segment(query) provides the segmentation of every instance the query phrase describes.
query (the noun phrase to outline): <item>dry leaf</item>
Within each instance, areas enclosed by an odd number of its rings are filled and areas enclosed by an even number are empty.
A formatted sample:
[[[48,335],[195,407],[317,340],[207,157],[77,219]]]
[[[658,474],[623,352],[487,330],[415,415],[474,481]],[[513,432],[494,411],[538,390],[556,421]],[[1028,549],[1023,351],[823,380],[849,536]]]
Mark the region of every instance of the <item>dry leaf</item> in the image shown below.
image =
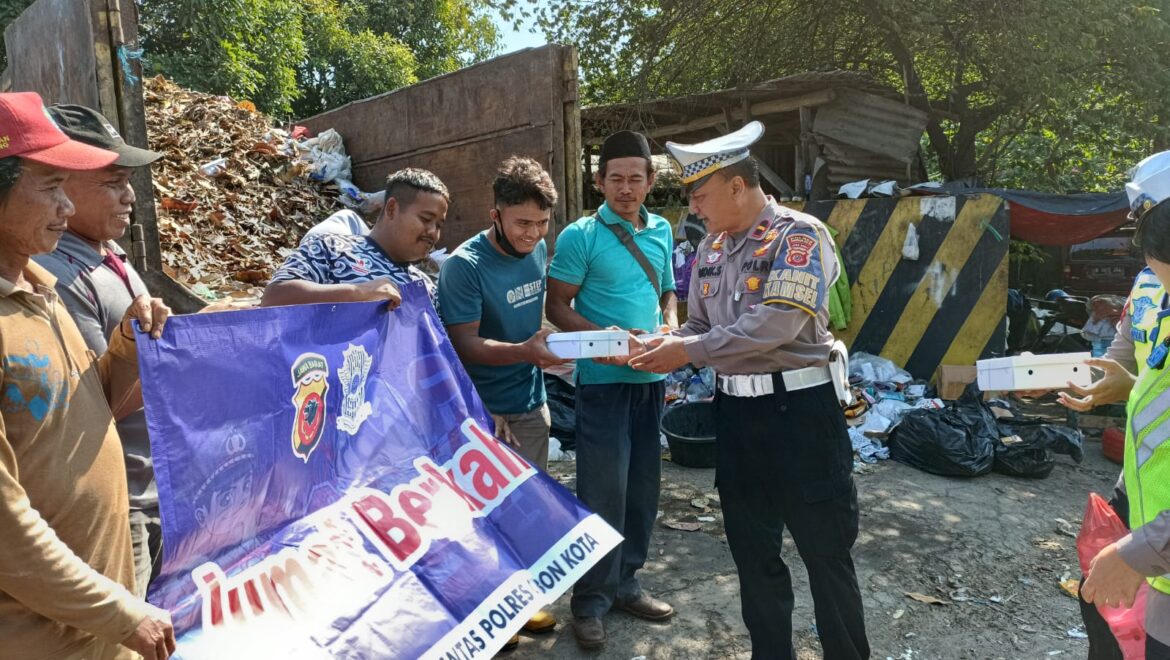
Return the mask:
[[[191,288],[198,284],[219,297],[230,295],[258,296],[263,290],[254,285],[241,292],[236,277],[244,272],[247,285],[263,284],[257,273],[271,274],[280,266],[308,229],[342,207],[336,189],[308,180],[309,165],[292,155],[295,150],[285,149],[284,136],[267,116],[256,112],[248,103],[186,90],[160,76],[144,81],[143,91],[150,148],[165,154],[152,168],[164,270]],[[209,178],[199,174],[199,166],[218,158],[227,158],[228,166],[220,177]]]
[[[948,605],[950,602],[935,597],[916,592],[906,592],[905,595],[913,600],[927,604],[934,605]]]
[[[668,521],[663,523],[668,528],[684,531],[691,532],[700,530],[702,528],[702,524],[697,522]]]
[[[1079,598],[1079,580],[1075,579],[1068,579],[1060,582],[1059,584],[1062,590],[1068,595],[1073,598]]]

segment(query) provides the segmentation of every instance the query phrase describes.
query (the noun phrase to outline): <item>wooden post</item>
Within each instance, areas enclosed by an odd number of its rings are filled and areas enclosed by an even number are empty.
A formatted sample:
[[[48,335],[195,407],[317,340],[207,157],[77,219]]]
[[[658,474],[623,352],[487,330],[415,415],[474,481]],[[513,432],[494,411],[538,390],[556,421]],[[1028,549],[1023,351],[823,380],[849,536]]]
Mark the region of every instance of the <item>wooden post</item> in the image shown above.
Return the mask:
[[[563,76],[565,91],[563,100],[565,157],[564,162],[564,196],[565,216],[562,220],[564,227],[582,215],[583,194],[581,157],[582,151],[581,121],[578,88],[578,53],[575,47],[569,46],[564,49],[563,66]],[[554,224],[549,231],[553,244],[558,228]],[[585,165],[588,172],[588,158]]]
[[[812,163],[810,159],[811,155],[812,127],[812,113],[811,108],[802,106],[799,110],[800,128],[799,143],[796,148],[795,169],[795,187],[797,194],[803,198],[807,197],[809,191],[805,185],[806,177],[810,172]]]

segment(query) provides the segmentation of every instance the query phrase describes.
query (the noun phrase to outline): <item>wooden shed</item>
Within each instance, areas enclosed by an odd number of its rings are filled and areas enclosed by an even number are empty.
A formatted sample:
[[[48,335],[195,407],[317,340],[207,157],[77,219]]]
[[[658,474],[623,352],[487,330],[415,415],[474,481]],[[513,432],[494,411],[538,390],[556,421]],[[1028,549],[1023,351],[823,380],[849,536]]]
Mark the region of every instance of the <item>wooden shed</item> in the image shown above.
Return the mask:
[[[582,141],[589,154],[611,133],[621,130],[637,130],[647,135],[656,151],[661,152],[666,141],[698,142],[724,134],[755,118],[765,124],[765,137],[754,150],[767,183],[780,195],[816,200],[831,197],[840,185],[861,179],[894,180],[903,185],[923,178],[918,156],[920,142],[928,115],[906,104],[899,92],[859,73],[842,71],[804,73],[716,92],[645,102],[596,106],[581,110]]]

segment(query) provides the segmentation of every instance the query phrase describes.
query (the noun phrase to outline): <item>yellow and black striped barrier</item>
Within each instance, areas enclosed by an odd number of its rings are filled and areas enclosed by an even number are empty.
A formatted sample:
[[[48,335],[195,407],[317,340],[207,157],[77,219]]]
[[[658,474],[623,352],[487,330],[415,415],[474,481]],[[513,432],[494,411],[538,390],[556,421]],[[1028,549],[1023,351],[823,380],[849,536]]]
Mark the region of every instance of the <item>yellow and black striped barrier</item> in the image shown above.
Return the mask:
[[[884,198],[784,204],[813,215],[835,229],[852,295],[852,314],[847,329],[834,332],[852,351],[881,355],[920,378],[932,379],[939,365],[971,365],[979,358],[1002,354],[1005,347],[1009,236],[1010,232],[1007,202],[989,193],[965,196]],[[903,258],[903,246],[911,223],[918,236],[918,259]],[[671,209],[664,214],[673,221],[687,213],[671,213]]]

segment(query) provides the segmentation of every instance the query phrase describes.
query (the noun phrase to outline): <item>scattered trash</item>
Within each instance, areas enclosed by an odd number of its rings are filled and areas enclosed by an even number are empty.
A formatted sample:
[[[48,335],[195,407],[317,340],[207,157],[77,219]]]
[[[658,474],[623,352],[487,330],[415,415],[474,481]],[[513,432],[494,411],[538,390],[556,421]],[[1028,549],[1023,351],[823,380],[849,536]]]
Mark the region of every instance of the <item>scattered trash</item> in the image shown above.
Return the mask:
[[[1074,628],[1067,631],[1067,637],[1074,639],[1088,639],[1088,636],[1082,625],[1081,627]]]
[[[1066,580],[1062,580],[1059,584],[1063,592],[1075,599],[1079,599],[1079,589],[1080,581],[1076,579],[1068,579]]]
[[[226,158],[221,157],[205,164],[199,168],[200,173],[208,177],[214,177],[223,172],[226,168],[228,162]]]
[[[695,519],[700,522],[715,522],[716,518],[711,516],[699,516]]]
[[[575,452],[571,450],[566,450],[562,448],[560,440],[554,436],[549,436],[548,459],[549,462],[568,462],[575,461]]]
[[[1059,524],[1057,531],[1060,533],[1073,538],[1077,538],[1078,534],[1077,530],[1074,528],[1072,523],[1062,518],[1055,518],[1054,521]]]
[[[949,602],[939,598],[916,592],[906,592],[905,595],[911,599],[923,603],[933,605],[949,605]]]
[[[700,509],[707,509],[710,503],[708,499],[700,497],[691,500],[691,506]]]
[[[905,614],[905,609],[899,609],[892,614],[892,618],[895,620],[901,619]]]
[[[965,393],[961,399],[942,410],[917,410],[907,414],[891,436],[890,443],[892,458],[927,472],[944,476],[969,477],[980,476],[991,471],[995,456],[994,442],[999,437],[994,418],[977,399],[973,400]]]
[[[666,521],[664,525],[672,529],[683,531],[691,532],[700,530],[702,528],[702,524],[698,522]]]
[[[1000,418],[998,424],[1000,439],[996,446],[994,471],[1011,476],[1034,478],[1045,478],[1051,474],[1056,464],[1053,453],[1069,455],[1077,464],[1083,460],[1083,435],[1080,430],[1045,423],[1039,420],[1028,420]],[[994,412],[1003,408],[991,408]]]
[[[293,250],[308,229],[342,207],[333,191],[308,179],[309,165],[300,159],[293,142],[264,115],[241,108],[229,98],[187,90],[159,76],[142,81],[149,147],[164,154],[152,167],[164,272],[188,287],[215,293],[215,297],[260,298],[263,283]],[[238,280],[237,274],[248,270],[263,277]]]

